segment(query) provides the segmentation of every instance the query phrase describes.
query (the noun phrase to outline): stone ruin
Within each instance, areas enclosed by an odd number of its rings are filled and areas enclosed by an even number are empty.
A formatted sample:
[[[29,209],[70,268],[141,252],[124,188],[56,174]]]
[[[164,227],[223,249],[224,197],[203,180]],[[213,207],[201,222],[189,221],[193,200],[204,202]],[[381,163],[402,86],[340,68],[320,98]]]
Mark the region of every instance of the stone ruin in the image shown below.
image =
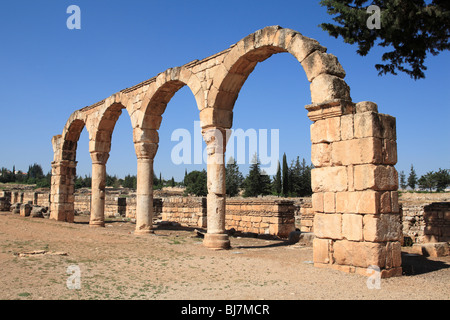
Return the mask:
[[[377,104],[370,102],[354,103],[350,96],[350,89],[344,80],[345,72],[337,58],[315,40],[306,37],[294,30],[271,26],[252,33],[227,49],[204,59],[190,62],[180,67],[171,68],[145,81],[116,93],[99,102],[76,111],[70,116],[60,135],[54,136],[52,140],[54,155],[52,166],[52,182],[50,200],[50,219],[69,222],[74,222],[74,184],[77,142],[84,127],[89,133],[89,149],[92,161],[92,195],[90,207],[90,226],[104,227],[106,166],[111,146],[111,137],[116,122],[124,108],[131,119],[137,162],[136,234],[152,233],[153,207],[153,161],[158,149],[159,139],[158,132],[166,106],[177,91],[187,85],[196,99],[204,139],[208,149],[207,180],[208,190],[206,214],[207,228],[203,243],[207,247],[217,249],[229,248],[230,243],[226,228],[225,159],[226,131],[232,127],[234,104],[241,88],[257,64],[278,53],[287,52],[293,55],[302,66],[310,83],[311,103],[305,107],[311,122],[312,161],[315,167],[312,171],[312,210],[314,214],[314,266],[341,270],[346,272],[366,274],[366,268],[372,265],[380,266],[383,277],[401,275],[401,224],[397,193],[398,179],[394,166],[397,161],[396,128],[395,118],[378,112]]]

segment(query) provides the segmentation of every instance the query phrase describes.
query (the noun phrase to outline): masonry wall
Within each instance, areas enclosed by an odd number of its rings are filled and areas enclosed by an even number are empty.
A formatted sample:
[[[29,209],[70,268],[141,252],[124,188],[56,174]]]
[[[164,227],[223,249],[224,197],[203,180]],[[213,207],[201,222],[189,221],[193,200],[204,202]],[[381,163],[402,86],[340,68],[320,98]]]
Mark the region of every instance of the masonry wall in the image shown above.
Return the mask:
[[[237,231],[279,236],[277,237],[287,238],[290,232],[295,231],[295,207],[293,201],[285,200],[263,200],[258,198],[254,199],[250,198],[248,199],[228,199],[226,203],[226,218],[225,223],[227,229],[233,228]]]
[[[450,202],[417,203],[417,202],[404,202],[400,204],[403,227],[403,237],[409,237],[415,243],[422,244],[427,243],[446,242],[450,242]]]
[[[206,198],[200,197],[170,197],[162,199],[162,221],[173,221],[188,226],[193,226],[202,228],[206,228],[207,207]]]

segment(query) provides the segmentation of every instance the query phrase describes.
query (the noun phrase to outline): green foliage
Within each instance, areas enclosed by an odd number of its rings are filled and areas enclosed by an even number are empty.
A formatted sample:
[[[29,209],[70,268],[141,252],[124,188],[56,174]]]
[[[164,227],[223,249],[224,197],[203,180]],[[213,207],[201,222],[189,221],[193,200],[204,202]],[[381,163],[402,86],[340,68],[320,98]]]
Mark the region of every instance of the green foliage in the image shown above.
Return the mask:
[[[301,163],[298,156],[296,161],[291,163],[290,172],[290,183],[291,187],[289,195],[295,197],[303,197],[312,195],[311,182],[311,172],[312,166],[307,166],[304,158]]]
[[[384,52],[381,59],[385,64],[376,64],[375,67],[381,75],[390,73],[396,75],[398,71],[406,73],[415,80],[425,78],[424,72],[427,68],[424,63],[428,53],[436,55],[443,51],[450,49],[449,37],[450,23],[450,2],[446,0],[435,0],[431,1],[417,0],[377,0],[373,1],[359,0],[321,0],[320,5],[327,7],[327,14],[336,15],[333,19],[338,25],[323,22],[320,26],[332,36],[336,38],[341,36],[345,43],[358,44],[357,53],[362,56],[366,56],[375,44],[384,48],[389,48],[393,50]],[[369,29],[366,24],[372,13],[367,11],[367,7],[372,4],[380,7],[380,29]]]
[[[406,190],[407,185],[406,180],[406,176],[404,172],[405,171],[401,171],[399,175],[399,180],[400,188],[404,190],[405,188]]]
[[[282,180],[280,163],[278,160],[277,171],[277,172],[273,180],[273,190],[274,194],[280,196],[282,192]]]
[[[85,176],[85,178],[80,177],[82,176],[77,176],[76,178],[75,176],[74,185],[75,189],[86,188],[90,188],[92,180],[90,176]]]
[[[244,180],[244,178],[242,174],[239,170],[238,166],[235,162],[234,158],[230,157],[230,158],[226,166],[226,194],[231,197],[238,195]]]
[[[411,167],[410,173],[408,177],[407,183],[409,187],[413,190],[415,190],[416,185],[418,181],[417,180],[417,176],[413,166],[412,164]]]
[[[418,181],[419,188],[423,190],[426,189],[427,189],[431,192],[436,186],[436,182],[434,177],[434,173],[432,172],[428,172],[428,173],[420,177]]]
[[[137,177],[134,175],[129,175],[129,174],[125,176],[123,180],[122,187],[127,188],[134,189],[134,191],[137,187]]]
[[[435,189],[439,192],[444,191],[450,184],[450,170],[446,169],[440,169],[436,172],[431,171],[420,177],[418,181],[419,188],[422,190],[427,190],[431,192]]]
[[[288,196],[290,192],[289,174],[289,170],[287,162],[286,154],[283,155],[282,170],[282,192],[283,196]]]
[[[450,170],[448,169],[442,169],[440,168],[434,175],[434,176],[436,183],[436,187],[437,191],[444,191],[449,185],[450,187]]]
[[[206,196],[208,192],[207,189],[207,174],[205,170],[199,171],[195,170],[186,175],[184,181],[186,188],[184,194],[187,195],[192,194],[198,196]]]
[[[266,195],[271,194],[271,180],[269,176],[265,172],[261,171],[260,166],[260,161],[255,153],[248,175],[244,181],[243,185],[244,189],[244,197],[256,197],[260,195]]]

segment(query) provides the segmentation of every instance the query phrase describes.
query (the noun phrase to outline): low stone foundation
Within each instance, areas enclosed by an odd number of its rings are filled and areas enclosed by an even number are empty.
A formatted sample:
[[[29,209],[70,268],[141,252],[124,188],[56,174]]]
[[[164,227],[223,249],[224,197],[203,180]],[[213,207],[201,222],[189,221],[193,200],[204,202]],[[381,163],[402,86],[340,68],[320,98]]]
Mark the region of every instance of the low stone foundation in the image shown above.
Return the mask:
[[[285,200],[265,200],[258,198],[250,198],[246,199],[227,199],[226,206],[226,218],[225,223],[227,229],[233,228],[237,231],[254,233],[258,234],[273,235],[282,238],[287,238],[291,232],[295,230],[295,207],[293,201]]]

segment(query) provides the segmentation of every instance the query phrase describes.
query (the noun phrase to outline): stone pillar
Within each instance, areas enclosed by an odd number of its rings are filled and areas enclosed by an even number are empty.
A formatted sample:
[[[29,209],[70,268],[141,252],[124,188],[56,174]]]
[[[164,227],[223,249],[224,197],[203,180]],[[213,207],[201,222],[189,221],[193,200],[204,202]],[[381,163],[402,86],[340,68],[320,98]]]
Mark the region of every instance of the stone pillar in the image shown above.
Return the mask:
[[[89,223],[91,227],[105,227],[104,221],[105,201],[106,193],[105,195],[106,179],[106,163],[109,156],[108,152],[91,152],[92,166],[92,173],[91,190],[92,194],[91,199],[91,206],[90,221]]]
[[[50,197],[50,218],[59,221],[70,222],[74,222],[74,181],[76,166],[76,161],[64,160],[60,160],[58,161],[53,161],[52,164],[51,190]]]
[[[154,212],[153,205],[153,163],[158,147],[158,134],[156,130],[152,129],[147,129],[137,128],[133,130],[134,136],[135,149],[137,157],[137,183],[136,216],[136,225],[135,234],[146,234],[153,233],[152,229]]]
[[[215,249],[226,249],[230,247],[230,241],[225,229],[226,186],[225,183],[225,161],[224,156],[226,148],[226,133],[225,129],[216,127],[210,127],[202,130],[202,134],[207,145],[207,186],[208,190],[207,201],[207,232],[204,238],[203,244],[207,247]]]
[[[144,234],[153,233],[152,227],[154,210],[153,209],[153,159],[149,158],[138,158],[137,163],[137,188],[136,211],[136,227],[135,234]]]
[[[312,162],[315,167],[312,171],[313,209],[315,213],[314,222],[315,239],[313,245],[314,265],[318,267],[329,267],[348,272],[372,276],[373,271],[368,271],[368,267],[375,266],[380,269],[382,277],[387,277],[401,275],[401,222],[398,203],[398,176],[394,166],[397,161],[396,130],[395,118],[378,112],[376,103],[362,102],[355,105],[337,101],[319,106],[308,106],[309,116],[315,122],[311,125],[312,155]]]

